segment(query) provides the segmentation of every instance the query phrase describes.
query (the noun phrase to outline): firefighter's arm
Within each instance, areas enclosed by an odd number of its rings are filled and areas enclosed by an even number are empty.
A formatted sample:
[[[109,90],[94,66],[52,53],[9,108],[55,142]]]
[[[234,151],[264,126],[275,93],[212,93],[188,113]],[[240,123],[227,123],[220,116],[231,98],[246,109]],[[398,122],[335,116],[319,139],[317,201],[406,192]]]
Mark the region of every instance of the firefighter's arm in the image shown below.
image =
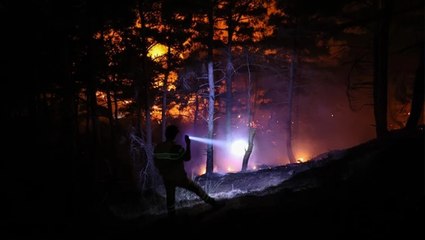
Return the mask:
[[[187,161],[191,160],[191,149],[190,144],[191,142],[188,135],[185,135],[186,149],[184,155],[182,156],[182,160]]]

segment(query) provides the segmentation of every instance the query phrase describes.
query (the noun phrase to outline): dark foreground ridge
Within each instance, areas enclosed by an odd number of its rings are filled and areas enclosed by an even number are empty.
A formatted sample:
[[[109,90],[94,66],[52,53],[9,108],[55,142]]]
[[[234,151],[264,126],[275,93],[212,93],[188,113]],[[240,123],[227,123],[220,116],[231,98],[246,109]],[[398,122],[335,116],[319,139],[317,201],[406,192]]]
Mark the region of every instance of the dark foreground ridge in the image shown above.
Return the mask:
[[[126,239],[143,238],[147,236],[186,236],[192,238],[235,235],[240,236],[267,236],[307,235],[345,238],[350,236],[375,237],[398,235],[405,237],[423,235],[424,214],[424,136],[423,127],[415,132],[392,132],[388,138],[382,141],[373,140],[346,150],[329,152],[307,163],[276,167],[253,172],[229,174],[222,176],[212,176],[209,181],[222,181],[221,189],[226,192],[231,182],[233,187],[251,189],[256,187],[256,180],[271,181],[269,177],[280,175],[285,180],[278,184],[264,189],[237,194],[230,198],[220,198],[227,204],[215,208],[201,202],[197,202],[180,207],[175,218],[170,218],[164,214],[150,214],[146,211],[141,214],[136,214],[138,208],[130,205],[126,211],[133,217],[123,217],[106,210],[89,219],[73,219],[71,224],[63,228],[49,230],[52,236],[75,237],[81,234],[98,239]],[[163,205],[163,199],[158,198],[157,205]],[[198,178],[199,182],[206,181],[206,176]]]
[[[175,234],[189,235],[196,234],[258,234],[262,233],[271,235],[304,234],[335,236],[361,235],[374,236],[388,236],[394,234],[409,236],[421,232],[424,220],[424,134],[422,129],[414,133],[394,132],[384,141],[373,140],[337,154],[329,154],[315,163],[310,162],[310,167],[306,168],[280,184],[251,194],[245,194],[226,200],[226,206],[214,209],[202,204],[180,209],[175,218],[144,216],[131,220],[115,220],[98,225],[98,232],[113,233],[117,237],[127,235],[138,235],[146,232],[168,235],[167,228]],[[261,174],[270,174],[271,170],[263,170]],[[246,176],[255,176],[254,173],[245,173]],[[233,180],[238,179],[237,175],[232,175]],[[244,174],[239,174],[239,178],[243,178]],[[293,166],[294,172],[298,168]]]

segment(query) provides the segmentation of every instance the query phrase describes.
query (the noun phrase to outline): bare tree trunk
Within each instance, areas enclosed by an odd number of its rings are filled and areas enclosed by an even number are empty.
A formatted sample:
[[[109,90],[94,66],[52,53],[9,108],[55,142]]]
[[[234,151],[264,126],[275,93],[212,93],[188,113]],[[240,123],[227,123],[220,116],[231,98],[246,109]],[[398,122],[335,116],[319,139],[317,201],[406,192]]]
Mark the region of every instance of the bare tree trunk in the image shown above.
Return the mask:
[[[94,73],[90,73],[88,77],[89,77],[87,85],[87,109],[88,119],[87,117],[88,124],[87,128],[89,131],[91,143],[92,156],[94,160],[94,158],[97,147],[98,142],[97,119],[97,103],[96,90],[97,92],[96,83],[96,79]],[[93,56],[92,50],[87,50],[89,51],[88,55],[91,67],[95,64],[91,62],[94,61]],[[89,48],[93,49],[94,40],[90,39],[90,44]]]
[[[378,21],[374,44],[375,44],[374,51],[374,81],[373,86],[374,108],[377,138],[381,138],[386,136],[388,132],[387,124],[388,101],[387,97],[388,87],[388,50],[389,28],[389,22],[391,5],[390,1],[378,0]]]
[[[196,136],[197,132],[197,126],[199,110],[199,99],[198,92],[196,92],[195,99],[195,110],[194,115],[193,128],[193,132]]]
[[[163,85],[164,83],[162,97],[162,101],[161,120],[161,131],[162,141],[165,141],[165,136],[166,122],[166,118],[167,100],[167,82],[168,74],[166,74],[164,78]]]
[[[253,145],[253,140],[255,136],[256,133],[255,128],[249,127],[249,133],[248,146],[247,150],[246,150],[243,158],[242,171],[246,171],[248,166],[249,159],[253,149],[254,143]]]
[[[142,128],[141,124],[142,120],[141,112],[142,110],[142,106],[140,92],[140,81],[142,81],[138,78],[137,80],[136,78],[135,91],[135,113],[134,128],[135,126],[137,136],[142,136]]]
[[[209,90],[208,115],[208,137],[211,141],[208,143],[207,148],[207,158],[206,169],[206,173],[209,174],[213,173],[213,144],[212,144],[214,128],[214,110],[215,94],[214,90],[215,88],[214,83],[213,66],[213,62],[209,60],[208,67],[208,72]]]
[[[152,130],[151,105],[151,101],[152,97],[150,92],[151,88],[151,79],[150,69],[146,68],[147,58],[147,53],[145,50],[142,56],[142,68],[143,76],[142,78],[144,94],[144,104],[143,108],[145,119],[145,134],[141,135],[143,140],[143,136],[145,137],[142,151],[145,155],[145,161],[144,165],[142,169],[139,173],[142,189],[143,190],[152,188],[155,184],[155,171],[153,163],[153,153]]]
[[[171,48],[170,44],[168,44],[167,53],[167,69],[166,73],[164,77],[163,84],[162,104],[161,119],[161,125],[162,141],[165,141],[166,118],[167,101],[168,83],[168,79],[170,71],[171,57]]]
[[[111,130],[115,125],[114,117],[113,115],[112,100],[111,96],[110,91],[109,89],[106,89],[107,100],[108,116],[108,120],[111,127]],[[112,135],[111,136],[112,138]]]
[[[232,132],[231,128],[232,124],[232,103],[233,99],[232,94],[232,74],[233,66],[232,62],[231,43],[232,45],[231,37],[232,31],[229,30],[229,37],[227,49],[227,55],[226,76],[226,138],[227,144],[231,144],[230,143],[232,139]]]
[[[142,185],[142,189],[153,187],[155,184],[155,171],[153,163],[153,154],[152,133],[152,121],[150,111],[151,111],[150,104],[147,104],[146,109],[145,107],[146,127],[146,133],[145,150],[144,148],[146,155],[146,164],[144,169],[143,172],[145,175],[144,180]]]
[[[138,9],[142,22],[139,32],[140,47],[141,51],[141,56],[142,76],[137,76],[135,87],[135,97],[136,103],[135,122],[134,124],[136,129],[136,133],[139,137],[143,136],[142,131],[142,112],[143,106],[142,102],[147,99],[148,96],[145,95],[142,99],[143,88],[148,86],[146,82],[147,77],[146,76],[145,68],[147,53],[146,33],[146,28],[144,19],[144,14],[143,1],[138,1]],[[145,88],[144,93],[149,92]],[[146,104],[145,109],[146,111]]]
[[[236,27],[242,16],[242,12],[238,13],[240,14],[234,18],[235,9],[235,5],[236,5],[235,1],[229,1],[227,12],[226,20],[227,26],[227,43],[226,50],[227,54],[226,77],[225,75],[226,83],[226,138],[227,144],[230,144],[232,137],[232,119],[233,99],[232,86],[233,78],[233,62],[232,55],[233,37]]]
[[[145,91],[146,100],[145,98],[146,104],[145,108],[146,132],[146,142],[148,152],[147,150],[146,154],[148,155],[148,160],[152,160],[152,153],[154,152],[151,152],[152,148],[152,128],[151,109],[151,96],[149,92],[150,90],[149,83],[150,79],[145,79],[146,87],[145,86],[146,93]],[[151,162],[153,161],[149,161],[147,162]]]
[[[115,157],[116,159],[116,150],[115,146],[116,141],[115,130],[115,121],[113,117],[112,102],[109,88],[108,86],[106,90],[107,96],[108,118],[110,127],[110,137],[111,137],[109,145],[110,147],[109,152],[110,150],[110,156],[109,161],[106,160],[110,174],[114,174],[114,163],[116,162]]]
[[[110,91],[108,86],[106,90],[107,98],[108,116],[109,123],[110,127],[111,143],[112,143],[111,149],[113,152],[113,150],[115,146],[115,121],[113,116],[112,101]],[[107,83],[110,84],[110,82]]]
[[[145,157],[142,169],[138,172],[139,176],[139,182],[141,182],[142,191],[147,189],[153,187],[155,178],[155,170],[153,164],[152,130],[151,109],[151,101],[152,97],[150,92],[151,88],[152,74],[152,69],[147,67],[148,61],[148,50],[146,32],[146,26],[142,20],[139,36],[140,36],[141,60],[141,69],[142,74],[138,79],[138,83],[136,87],[136,95],[138,103],[136,113],[137,119],[136,128],[137,134],[139,134],[141,140],[138,151],[145,154],[144,157]],[[144,111],[145,121],[145,135],[143,134],[141,116],[142,110]],[[140,15],[143,19],[144,13],[142,4],[139,4],[139,11]],[[143,97],[139,94],[143,93]]]
[[[293,94],[296,71],[297,58],[297,54],[294,48],[292,55],[290,70],[290,75],[288,89],[288,114],[286,124],[286,135],[287,133],[286,141],[287,155],[290,162],[291,163],[296,163],[296,160],[293,153],[292,146],[292,110]]]
[[[152,128],[151,107],[152,103],[151,102],[152,97],[150,92],[151,88],[151,73],[151,69],[146,68],[147,60],[147,51],[142,56],[143,80],[144,84],[145,96],[145,106],[144,108],[146,125],[145,126],[146,137],[144,149],[146,156],[146,163],[143,172],[145,175],[144,180],[142,185],[142,189],[148,189],[154,186],[155,182],[155,171],[153,163],[153,151],[152,132]]]
[[[215,91],[214,75],[213,58],[213,47],[214,25],[214,0],[209,1],[210,4],[207,16],[209,24],[208,28],[208,75],[209,89],[208,112],[208,137],[211,141],[207,145],[207,155],[206,170],[206,174],[209,175],[213,173],[214,160],[213,159],[213,145],[212,143],[214,131],[214,113]]]
[[[252,102],[251,96],[253,85],[252,78],[251,80],[251,75],[248,51],[246,54],[247,63],[248,79],[247,101],[247,111],[248,123],[247,121],[248,129],[248,147],[246,151],[245,152],[242,163],[242,171],[246,171],[248,166],[249,159],[252,152],[253,146],[253,141],[255,134],[255,130],[253,120],[253,114],[251,110]],[[257,99],[254,99],[254,104],[256,100]]]
[[[117,122],[118,120],[118,101],[116,88],[115,84],[113,89],[114,101],[114,117]],[[114,80],[116,80],[115,78],[114,76]]]
[[[423,115],[424,99],[424,49],[422,48],[420,52],[420,60],[418,68],[416,74],[415,78],[413,94],[410,114],[406,126],[407,129],[414,130],[418,124],[419,119],[420,120],[422,113]]]

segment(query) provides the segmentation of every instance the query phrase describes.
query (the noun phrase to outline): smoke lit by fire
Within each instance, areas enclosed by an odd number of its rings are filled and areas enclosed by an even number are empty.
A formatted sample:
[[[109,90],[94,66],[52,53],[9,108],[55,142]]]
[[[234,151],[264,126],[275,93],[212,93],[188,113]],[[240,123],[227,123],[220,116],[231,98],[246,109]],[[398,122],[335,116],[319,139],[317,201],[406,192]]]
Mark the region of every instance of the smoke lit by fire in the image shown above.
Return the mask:
[[[292,118],[290,122],[292,150],[298,163],[306,162],[317,155],[331,150],[349,147],[374,137],[373,113],[368,100],[361,98],[361,107],[354,111],[347,99],[346,70],[335,68],[350,49],[346,40],[330,39],[317,41],[317,47],[326,47],[328,52],[319,56],[305,56],[302,60],[306,65],[299,64],[297,84],[293,94]],[[255,69],[252,77],[256,84],[252,95],[255,99],[247,100],[247,74],[235,73],[233,84],[232,140],[235,145],[224,146],[215,146],[214,153],[215,172],[235,172],[241,169],[242,161],[247,145],[249,126],[256,129],[253,149],[248,167],[251,171],[274,165],[289,164],[287,144],[288,140],[287,123],[288,112],[287,85],[286,72],[282,74],[262,69]],[[167,75],[162,72],[153,76],[153,88],[161,93],[165,77],[167,77],[167,90],[170,97],[167,102],[166,117],[171,121],[175,121],[184,126],[184,130],[195,134],[200,137],[206,137],[207,99],[200,94],[193,92],[177,95],[179,80],[178,71],[170,71]],[[284,15],[276,6],[276,1],[258,1],[266,7],[268,13],[262,18],[253,18],[243,15],[238,19],[243,23],[248,23],[254,33],[253,41],[258,41],[273,34],[277,30],[266,24],[271,14]],[[396,129],[404,127],[410,113],[410,100],[391,98],[389,102],[389,129]],[[94,39],[102,39],[105,43],[110,66],[114,65],[113,56],[124,50],[122,33],[117,30],[110,29],[94,34]],[[223,83],[217,83],[218,100],[216,104],[217,112],[215,126],[214,139],[222,141],[227,140],[225,129],[223,96],[226,88]],[[194,142],[193,159],[187,166],[194,175],[205,174],[205,144]],[[158,64],[166,65],[167,46],[153,41],[146,55]],[[118,99],[112,91],[109,97],[117,101],[112,110],[118,112],[117,118],[123,118],[129,106],[134,102],[130,99]],[[151,109],[152,120],[159,126],[162,118],[162,95],[158,94],[155,98]],[[214,36],[215,40],[228,41],[227,21],[221,20],[215,22],[216,31]],[[409,77],[406,81],[394,80],[389,87],[391,95],[407,96],[410,92],[397,93],[408,87],[399,85],[413,80]],[[170,47],[172,53],[183,58],[199,46],[188,39],[181,44],[193,47],[178,53]],[[96,92],[98,106],[107,107],[108,95],[103,89]],[[260,52],[267,56],[277,55],[279,51],[273,48],[264,48]],[[253,115],[250,123],[247,114],[247,104],[254,102],[252,111]],[[370,81],[370,76],[359,74],[354,77],[364,81]],[[142,22],[139,15],[134,27],[140,30]],[[199,21],[208,22],[206,16],[192,16]],[[236,34],[232,36],[234,41],[244,41],[243,37]],[[116,76],[106,76],[105,81],[118,81]],[[319,70],[306,63],[322,63]],[[366,96],[371,93],[367,92],[359,95]],[[164,25],[158,25],[158,29],[163,29]],[[356,34],[364,33],[357,29]],[[236,144],[238,139],[245,141]],[[85,99],[85,95],[81,93],[81,98]],[[353,28],[346,33],[354,32]],[[259,4],[256,0],[251,4]],[[195,118],[197,123],[193,124]]]

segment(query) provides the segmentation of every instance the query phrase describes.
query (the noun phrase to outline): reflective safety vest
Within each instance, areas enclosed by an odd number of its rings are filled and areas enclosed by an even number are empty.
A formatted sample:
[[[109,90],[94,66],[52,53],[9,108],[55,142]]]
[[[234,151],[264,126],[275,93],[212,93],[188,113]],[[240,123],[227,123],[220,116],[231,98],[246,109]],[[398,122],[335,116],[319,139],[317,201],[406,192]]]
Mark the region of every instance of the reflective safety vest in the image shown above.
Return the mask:
[[[167,152],[156,152],[154,153],[154,157],[159,160],[159,159],[164,160],[179,160],[184,155],[185,151],[183,148],[179,148],[176,152],[171,151],[174,149],[167,149]]]
[[[181,158],[185,155],[185,150],[182,146],[177,144],[174,142],[164,142],[159,144],[155,147],[154,154],[154,159],[155,165],[158,169],[161,175],[168,180],[174,180],[179,179],[186,178],[186,173],[184,167],[184,160]]]

